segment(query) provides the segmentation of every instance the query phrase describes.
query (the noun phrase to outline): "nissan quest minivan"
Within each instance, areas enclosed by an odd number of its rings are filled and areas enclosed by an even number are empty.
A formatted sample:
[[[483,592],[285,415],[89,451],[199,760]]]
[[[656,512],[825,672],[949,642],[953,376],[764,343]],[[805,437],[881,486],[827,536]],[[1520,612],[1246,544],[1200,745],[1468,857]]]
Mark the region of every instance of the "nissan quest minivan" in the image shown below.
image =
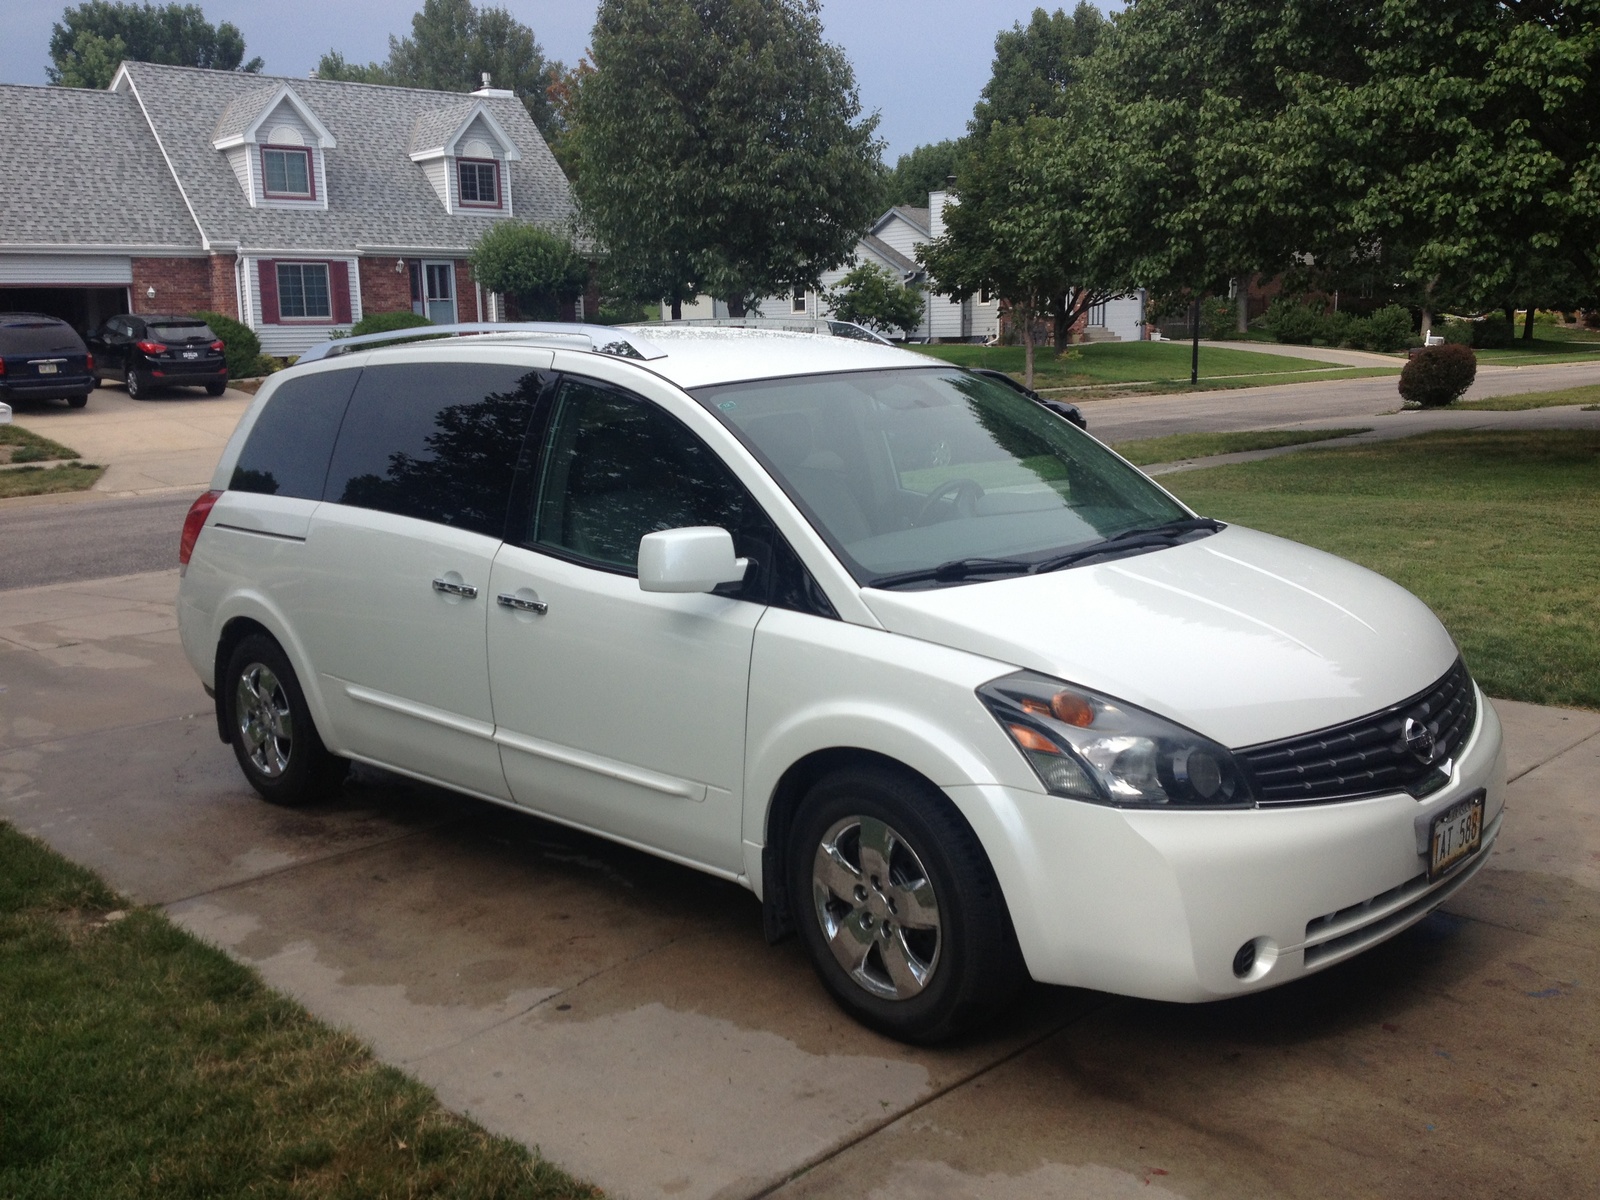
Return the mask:
[[[458,327],[453,337],[397,346],[395,333],[329,343],[263,386],[184,526],[179,608],[183,643],[247,779],[269,801],[296,805],[328,791],[354,760],[523,810],[743,884],[761,898],[769,937],[797,931],[829,992],[862,1022],[905,1040],[937,1041],[996,1011],[1026,978],[1172,1001],[1206,1001],[1268,988],[1342,961],[1424,918],[1482,868],[1500,827],[1505,774],[1498,718],[1430,609],[1384,577],[1310,548],[1197,514],[1073,424],[1002,383],[873,342],[747,328]]]

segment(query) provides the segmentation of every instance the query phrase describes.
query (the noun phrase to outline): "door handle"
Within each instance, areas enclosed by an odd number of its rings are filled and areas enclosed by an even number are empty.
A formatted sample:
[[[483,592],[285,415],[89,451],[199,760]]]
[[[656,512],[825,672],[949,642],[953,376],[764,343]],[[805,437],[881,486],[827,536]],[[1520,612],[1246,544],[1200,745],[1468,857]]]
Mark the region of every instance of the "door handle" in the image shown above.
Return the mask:
[[[533,613],[537,615],[544,615],[548,609],[548,604],[541,600],[525,598],[507,593],[502,593],[497,596],[497,603],[506,608]]]
[[[468,599],[476,598],[479,589],[474,585],[463,583],[456,583],[444,578],[434,578],[431,585],[435,591]]]

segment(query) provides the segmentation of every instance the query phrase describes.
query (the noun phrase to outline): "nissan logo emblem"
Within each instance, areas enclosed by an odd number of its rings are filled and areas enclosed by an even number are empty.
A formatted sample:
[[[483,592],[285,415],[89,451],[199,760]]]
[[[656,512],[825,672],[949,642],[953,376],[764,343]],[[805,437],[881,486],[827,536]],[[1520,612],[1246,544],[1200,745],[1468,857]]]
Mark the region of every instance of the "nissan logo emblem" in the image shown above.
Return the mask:
[[[1437,752],[1437,742],[1436,735],[1427,725],[1412,718],[1406,718],[1403,729],[1403,737],[1406,749],[1421,763],[1428,764],[1434,760]]]

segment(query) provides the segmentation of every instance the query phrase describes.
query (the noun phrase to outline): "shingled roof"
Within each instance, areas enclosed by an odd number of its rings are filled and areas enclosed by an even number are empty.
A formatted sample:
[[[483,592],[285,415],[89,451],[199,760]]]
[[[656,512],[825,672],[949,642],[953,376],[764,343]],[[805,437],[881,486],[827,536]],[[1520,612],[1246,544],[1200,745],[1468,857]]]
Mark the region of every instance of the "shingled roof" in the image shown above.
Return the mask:
[[[200,250],[201,235],[133,97],[104,91],[0,84],[0,159],[7,167],[6,186],[0,190],[0,247],[9,250],[102,247],[163,252]]]
[[[422,168],[410,158],[418,138],[459,120],[480,98],[450,93],[312,79],[290,79],[131,62],[124,64],[118,85],[136,94],[211,247],[255,251],[417,250],[463,255],[496,218],[472,213],[447,214]],[[338,146],[325,152],[328,206],[298,210],[276,207],[251,208],[224,154],[213,147],[223,128],[249,124],[248,113],[286,83],[335,138]],[[519,100],[490,94],[480,100],[521,153],[509,172],[509,189],[515,218],[543,224],[567,223],[575,212],[567,180]]]

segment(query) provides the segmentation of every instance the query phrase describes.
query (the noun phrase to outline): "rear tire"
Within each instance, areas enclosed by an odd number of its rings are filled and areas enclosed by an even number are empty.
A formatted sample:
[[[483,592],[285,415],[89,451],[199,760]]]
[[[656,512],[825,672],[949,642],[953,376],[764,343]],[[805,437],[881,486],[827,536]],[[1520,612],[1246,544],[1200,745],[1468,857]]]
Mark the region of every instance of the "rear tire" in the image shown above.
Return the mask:
[[[1026,980],[1026,971],[999,885],[977,836],[947,798],[930,784],[886,767],[866,766],[842,770],[822,778],[808,793],[793,824],[787,847],[789,892],[794,919],[819,977],[841,1007],[862,1023],[892,1037],[917,1044],[944,1041],[1003,1009]]]
[[[212,397],[220,397],[226,389],[226,384],[221,382],[213,382],[205,384],[205,389],[208,395]]]
[[[139,372],[130,368],[126,377],[126,387],[128,398],[135,400],[139,400],[147,398],[151,390],[150,382],[144,380]]]
[[[65,397],[68,407],[72,408],[79,409],[86,407],[88,400],[88,396],[84,395]]]
[[[329,754],[315,728],[296,675],[281,647],[267,635],[255,634],[244,638],[232,653],[220,684],[219,694],[225,699],[227,728],[234,753],[249,783],[269,802],[289,806],[305,804],[336,792],[348,769],[348,761]]]

